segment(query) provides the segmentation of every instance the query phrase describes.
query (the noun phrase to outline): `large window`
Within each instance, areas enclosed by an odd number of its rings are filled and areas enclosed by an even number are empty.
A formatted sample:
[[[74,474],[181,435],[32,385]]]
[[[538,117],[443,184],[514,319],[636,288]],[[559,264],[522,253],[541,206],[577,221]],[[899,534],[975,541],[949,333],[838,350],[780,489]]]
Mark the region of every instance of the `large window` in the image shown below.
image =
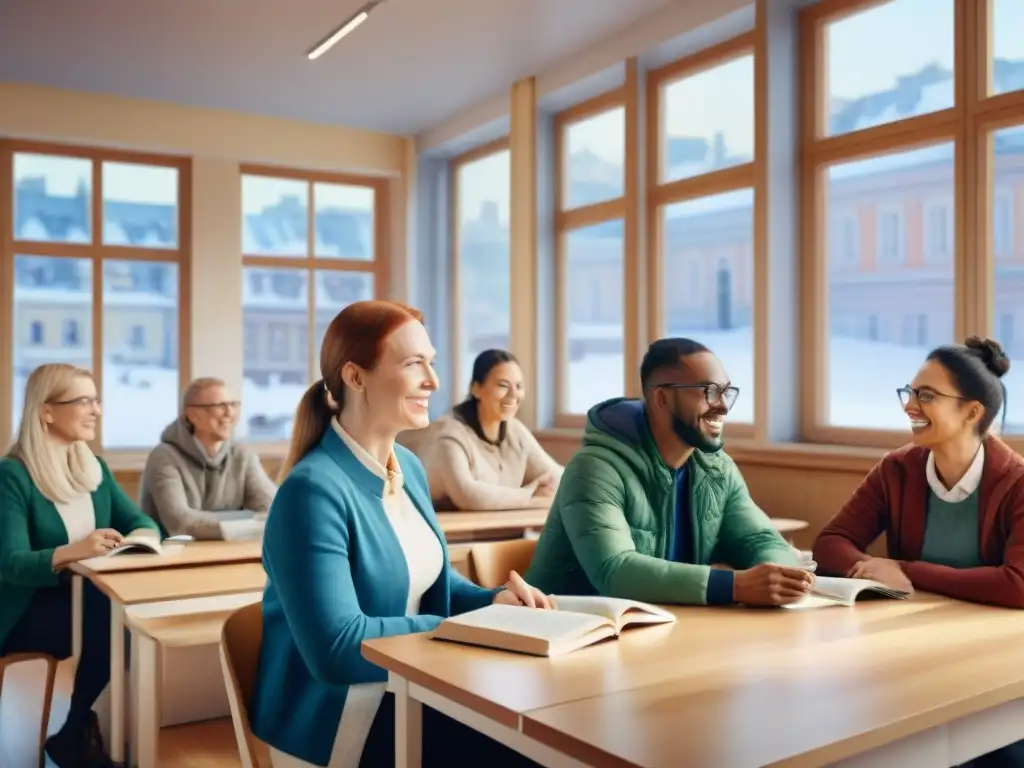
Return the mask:
[[[855,2],[826,0],[801,12],[805,108],[802,140],[805,296],[826,296],[824,301],[808,301],[804,325],[809,378],[805,385],[805,434],[814,441],[893,446],[906,440],[906,419],[893,390],[910,382],[931,348],[976,334],[996,338],[1016,360],[1021,352],[1021,298],[1024,294],[1024,264],[1014,231],[1024,165],[1024,49],[1011,30],[1024,22],[1024,6],[1014,0],[900,0]],[[1024,409],[1017,402],[1022,373],[1010,370],[1008,429],[1024,432]],[[834,229],[851,207],[859,212],[858,250],[854,261],[843,244],[849,236]]]
[[[0,432],[5,440],[20,424],[27,377],[40,363],[65,362],[93,371],[103,402],[98,445],[107,450],[148,448],[158,443],[161,430],[177,416],[180,387],[187,378],[187,296],[189,212],[180,197],[189,184],[189,163],[182,159],[68,147],[8,142],[0,153],[0,182],[5,188],[0,199],[11,203],[0,215],[12,235],[0,244],[0,306],[6,307],[8,322],[0,323],[11,344],[0,344],[0,369],[11,372],[0,385]]]
[[[274,442],[289,439],[293,415],[300,396],[311,380],[319,378],[319,353],[323,335],[336,314],[349,304],[383,295],[386,290],[386,255],[383,222],[385,186],[378,180],[327,175],[284,172],[273,169],[244,167],[241,182],[242,205],[244,361],[243,411],[238,434],[251,441]]]
[[[558,346],[556,375],[557,399],[557,423],[563,426],[573,425],[597,402],[625,395],[627,376],[636,377],[636,370],[626,370],[624,309],[625,301],[626,129],[625,88],[596,98],[560,113],[556,120],[556,330]]]
[[[754,34],[747,34],[648,74],[648,82],[655,95],[649,120],[657,128],[649,149],[649,202],[655,210],[655,228],[650,244],[652,285],[659,286],[649,298],[653,336],[689,337],[708,346],[721,359],[733,385],[741,390],[730,416],[730,435],[750,436],[753,432],[754,410],[754,162]]]
[[[510,153],[506,140],[481,147],[454,160],[452,164],[453,192],[453,291],[455,298],[453,333],[454,358],[451,367],[453,397],[462,400],[468,390],[474,358],[481,352],[493,348],[509,350],[511,317],[510,298]]]

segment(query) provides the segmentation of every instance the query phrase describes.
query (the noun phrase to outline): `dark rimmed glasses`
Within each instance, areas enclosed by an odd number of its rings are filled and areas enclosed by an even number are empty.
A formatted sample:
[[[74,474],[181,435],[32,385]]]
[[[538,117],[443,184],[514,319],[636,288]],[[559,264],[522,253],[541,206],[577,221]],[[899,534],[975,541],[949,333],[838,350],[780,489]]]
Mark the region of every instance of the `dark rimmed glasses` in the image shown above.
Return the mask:
[[[240,401],[224,401],[226,402],[204,403],[192,403],[186,407],[196,408],[208,411],[219,411],[230,412],[238,410],[241,405]]]
[[[964,401],[967,399],[960,396],[937,392],[930,389],[914,388],[907,385],[896,390],[900,400],[901,404],[905,407],[909,405],[912,399],[916,398],[920,404],[927,404],[932,402],[939,397],[944,397]]]
[[[656,385],[657,388],[678,389],[698,389],[703,390],[706,402],[712,406],[721,404],[728,409],[731,409],[739,395],[739,388],[731,385],[725,386],[714,383],[693,384],[679,383],[665,383]]]
[[[76,399],[56,401],[49,401],[48,404],[55,406],[70,406],[82,408],[91,407],[96,407],[101,405],[101,397],[95,397],[83,396]]]

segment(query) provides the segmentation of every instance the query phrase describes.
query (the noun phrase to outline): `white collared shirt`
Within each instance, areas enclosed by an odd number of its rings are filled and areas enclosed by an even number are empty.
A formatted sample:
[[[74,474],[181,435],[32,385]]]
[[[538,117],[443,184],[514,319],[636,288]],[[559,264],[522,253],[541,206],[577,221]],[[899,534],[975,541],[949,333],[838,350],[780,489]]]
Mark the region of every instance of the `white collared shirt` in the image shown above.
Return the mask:
[[[932,492],[942,501],[949,503],[957,503],[969,498],[978,488],[982,478],[984,468],[985,452],[984,443],[979,448],[972,463],[961,479],[951,488],[947,489],[936,473],[934,453],[929,453],[926,466],[926,478]]]

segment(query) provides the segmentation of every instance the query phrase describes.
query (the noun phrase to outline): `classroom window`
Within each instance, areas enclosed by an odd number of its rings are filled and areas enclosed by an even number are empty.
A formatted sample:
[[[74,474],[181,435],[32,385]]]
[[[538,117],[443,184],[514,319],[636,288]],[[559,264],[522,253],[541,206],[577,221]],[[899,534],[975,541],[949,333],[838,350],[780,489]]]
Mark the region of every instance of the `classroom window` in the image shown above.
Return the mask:
[[[1024,59],[1024,41],[1018,33],[1024,23],[1024,7],[1019,0],[990,0],[991,37],[990,44],[992,77],[989,86],[990,95],[995,95],[1024,89],[1024,74],[1019,65]]]
[[[510,210],[511,158],[506,143],[500,142],[477,150],[455,160],[452,166],[455,233],[451,236],[454,249],[455,318],[453,347],[456,352],[451,368],[453,380],[450,388],[455,399],[462,399],[468,389],[473,363],[479,353],[492,348],[509,350],[511,321]]]
[[[556,368],[556,425],[573,427],[595,403],[624,395],[626,384],[624,285],[626,280],[625,205],[626,110],[622,90],[600,95],[556,115],[555,128],[558,148],[555,228],[556,242],[556,333],[558,338]]]
[[[1024,305],[1024,263],[1015,252],[1013,238],[1014,217],[1012,191],[1024,184],[1024,126],[1012,126],[993,131],[989,143],[993,153],[992,180],[993,215],[991,219],[993,252],[991,279],[993,283],[993,300],[991,310],[995,336],[1013,360],[1013,365],[1003,381],[1008,390],[1006,432],[1019,434],[1024,433],[1024,402],[1018,402],[1024,390],[1024,345],[1019,342],[1015,330],[1015,319]]]
[[[954,63],[954,0],[890,0],[886,2],[868,4],[866,9],[843,15],[825,25],[825,78],[828,93],[824,94],[828,117],[827,134],[838,135],[899,121],[953,107],[954,103],[953,69]],[[872,51],[870,73],[862,65],[866,51]],[[910,97],[911,88],[918,92],[917,97]]]
[[[661,117],[661,137],[659,182],[670,182],[689,178],[751,162],[754,154],[754,55],[748,54],[727,60],[707,68],[670,79],[660,85]]]
[[[13,253],[0,256],[14,260],[12,296],[0,298],[0,303],[14,307],[13,339],[8,365],[14,376],[0,391],[0,399],[10,398],[0,417],[0,431],[13,432],[20,420],[26,379],[33,369],[44,362],[65,362],[92,370],[105,403],[98,443],[106,450],[148,448],[158,443],[161,430],[177,415],[184,352],[179,345],[182,297],[181,268],[189,254],[179,235],[190,212],[181,205],[182,184],[190,164],[177,158],[50,145],[12,143],[9,148],[12,177],[0,181],[13,191],[12,210]],[[100,328],[102,367],[93,358],[92,329]]]
[[[312,174],[243,166],[241,176],[243,268],[243,407],[237,435],[251,442],[277,442],[289,439],[296,404],[311,380],[319,378],[320,345],[327,326],[342,309],[355,302],[380,296],[386,284],[386,254],[377,236],[383,226],[385,187],[379,180],[328,174]]]
[[[754,192],[749,188],[668,205],[662,208],[662,284],[662,316],[660,332],[668,336],[693,338],[709,347],[721,360],[733,384],[740,388],[741,394],[730,414],[730,421],[753,422],[753,306],[752,297],[753,269],[752,246],[754,234]],[[701,266],[699,283],[690,287],[675,278],[687,248],[695,250]]]
[[[754,35],[744,35],[648,73],[649,86],[657,98],[647,119],[660,114],[657,177],[651,178],[647,196],[653,209],[649,234],[652,286],[649,317],[650,337],[688,337],[706,345],[720,358],[732,383],[742,391],[729,416],[731,437],[752,437],[755,418],[755,304],[762,289],[755,284],[756,244],[755,240],[754,93]],[[857,233],[839,228],[836,243],[847,258],[856,259]]]

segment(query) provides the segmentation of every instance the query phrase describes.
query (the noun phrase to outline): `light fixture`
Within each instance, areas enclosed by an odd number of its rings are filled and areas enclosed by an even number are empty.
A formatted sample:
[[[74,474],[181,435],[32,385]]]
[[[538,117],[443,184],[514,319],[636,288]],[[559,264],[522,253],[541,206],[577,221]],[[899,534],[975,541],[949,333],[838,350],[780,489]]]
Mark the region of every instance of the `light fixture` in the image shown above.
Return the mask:
[[[351,17],[320,41],[307,52],[307,58],[312,61],[317,59],[354,30],[367,20],[370,12],[384,0],[370,0]]]

